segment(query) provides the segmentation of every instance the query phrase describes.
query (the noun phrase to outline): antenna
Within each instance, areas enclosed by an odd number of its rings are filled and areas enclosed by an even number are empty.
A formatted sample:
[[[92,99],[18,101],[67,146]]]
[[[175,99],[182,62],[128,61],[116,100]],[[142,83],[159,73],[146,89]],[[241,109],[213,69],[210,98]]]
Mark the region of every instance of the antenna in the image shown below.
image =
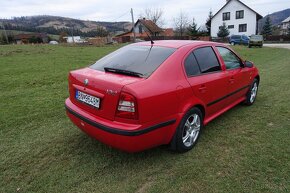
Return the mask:
[[[150,39],[151,42],[151,46],[153,46],[154,42],[151,37],[152,36],[149,36],[147,32],[144,30],[144,31],[149,39]]]

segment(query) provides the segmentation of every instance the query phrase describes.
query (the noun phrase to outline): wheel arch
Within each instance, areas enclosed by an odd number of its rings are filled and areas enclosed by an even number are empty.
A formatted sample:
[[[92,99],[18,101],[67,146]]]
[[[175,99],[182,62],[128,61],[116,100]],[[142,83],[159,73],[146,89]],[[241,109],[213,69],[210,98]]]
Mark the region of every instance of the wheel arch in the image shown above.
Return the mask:
[[[256,74],[255,79],[257,79],[259,85],[260,81],[260,77],[261,76],[257,75]]]

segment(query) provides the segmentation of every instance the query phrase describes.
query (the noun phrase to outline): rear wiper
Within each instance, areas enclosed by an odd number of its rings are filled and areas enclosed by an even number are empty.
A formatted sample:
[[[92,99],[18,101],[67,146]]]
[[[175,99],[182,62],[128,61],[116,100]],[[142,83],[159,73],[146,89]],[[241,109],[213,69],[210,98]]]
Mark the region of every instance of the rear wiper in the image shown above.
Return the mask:
[[[104,70],[107,72],[109,72],[123,74],[133,76],[139,77],[143,77],[145,76],[141,73],[136,72],[132,71],[125,70],[121,69],[112,68],[108,67],[104,67]]]

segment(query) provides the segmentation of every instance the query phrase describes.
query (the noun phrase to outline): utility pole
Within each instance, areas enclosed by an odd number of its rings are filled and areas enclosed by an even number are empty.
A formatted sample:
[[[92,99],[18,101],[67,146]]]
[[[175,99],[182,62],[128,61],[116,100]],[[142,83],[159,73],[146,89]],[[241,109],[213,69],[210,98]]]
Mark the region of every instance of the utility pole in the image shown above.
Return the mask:
[[[131,12],[132,22],[132,26],[133,38],[133,42],[136,42],[136,35],[134,25],[134,21],[133,10],[131,7]]]
[[[4,28],[4,32],[6,39],[8,45],[9,43],[8,36],[7,35],[4,22],[2,22],[3,30]]]

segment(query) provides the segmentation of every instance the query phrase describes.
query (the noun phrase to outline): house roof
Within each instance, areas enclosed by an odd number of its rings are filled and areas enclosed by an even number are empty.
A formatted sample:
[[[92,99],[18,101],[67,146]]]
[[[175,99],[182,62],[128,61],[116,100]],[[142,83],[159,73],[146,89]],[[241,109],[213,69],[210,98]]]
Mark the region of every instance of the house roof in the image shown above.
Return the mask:
[[[248,6],[239,0],[235,0],[237,1],[252,11],[257,15],[257,18],[258,20],[263,18],[263,16],[258,13]],[[214,17],[225,7],[233,0],[227,0],[227,3],[212,17]]]
[[[282,23],[285,23],[290,22],[290,15],[289,17],[282,21]]]
[[[138,19],[134,26],[136,26],[139,21],[143,26],[145,26],[150,32],[154,33],[158,32],[162,32],[163,30],[159,27],[151,20],[147,20],[144,18],[142,19]]]

